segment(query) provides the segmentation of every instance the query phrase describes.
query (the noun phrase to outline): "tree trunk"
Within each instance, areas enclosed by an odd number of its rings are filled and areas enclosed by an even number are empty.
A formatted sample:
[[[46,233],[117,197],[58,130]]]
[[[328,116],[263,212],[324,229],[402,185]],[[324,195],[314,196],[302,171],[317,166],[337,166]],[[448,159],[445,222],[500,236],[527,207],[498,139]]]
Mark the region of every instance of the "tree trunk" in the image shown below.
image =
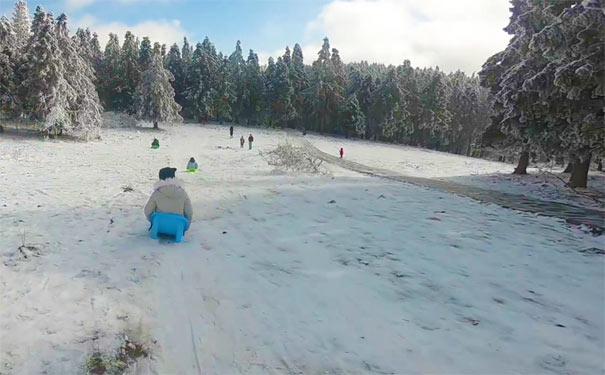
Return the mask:
[[[571,162],[569,162],[566,167],[562,173],[571,173],[572,171],[573,163]]]
[[[579,159],[575,159],[574,162],[569,182],[569,186],[573,188],[577,188],[578,187],[583,188],[587,188],[587,177],[590,165],[591,159],[591,154],[583,160]]]
[[[158,124],[158,122],[156,121],[154,121],[154,125],[153,128],[155,129],[159,129]]]
[[[527,173],[526,169],[529,163],[529,152],[527,151],[523,151],[519,159],[518,164],[513,173],[513,174],[522,175],[526,175]]]
[[[603,170],[602,159],[599,159],[597,163],[597,171],[602,172]]]

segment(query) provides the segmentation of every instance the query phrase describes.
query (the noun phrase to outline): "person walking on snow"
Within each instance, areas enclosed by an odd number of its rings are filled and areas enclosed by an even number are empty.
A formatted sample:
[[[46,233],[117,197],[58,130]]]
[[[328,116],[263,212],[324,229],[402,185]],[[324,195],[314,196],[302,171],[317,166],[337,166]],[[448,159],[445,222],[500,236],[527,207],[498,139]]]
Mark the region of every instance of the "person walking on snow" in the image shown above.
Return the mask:
[[[252,148],[252,144],[254,140],[254,138],[251,133],[248,138],[249,146],[249,150],[253,149]]]
[[[233,138],[234,127],[232,126],[230,126],[230,138]]]
[[[243,148],[245,143],[245,138],[244,140],[243,134],[240,139],[240,148]]]
[[[343,158],[344,151],[345,150],[341,147],[339,151],[340,158]]]
[[[159,146],[159,140],[156,138],[154,138],[151,145],[152,148],[159,148],[160,144]]]
[[[151,223],[151,215],[155,212],[169,213],[182,215],[191,223],[193,214],[191,202],[184,188],[184,183],[179,179],[175,178],[176,168],[165,167],[159,170],[159,181],[155,184],[153,192],[144,208],[144,214]]]

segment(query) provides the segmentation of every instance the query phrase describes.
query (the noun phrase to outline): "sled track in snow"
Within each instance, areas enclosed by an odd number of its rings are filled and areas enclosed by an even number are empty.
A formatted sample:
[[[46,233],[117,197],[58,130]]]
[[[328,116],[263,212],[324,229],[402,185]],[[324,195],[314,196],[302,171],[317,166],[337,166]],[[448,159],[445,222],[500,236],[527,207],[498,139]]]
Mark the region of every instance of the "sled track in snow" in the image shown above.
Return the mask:
[[[403,175],[389,170],[372,167],[334,156],[317,149],[313,144],[306,139],[302,139],[303,144],[308,147],[309,151],[318,158],[324,161],[359,173],[422,186],[474,199],[480,202],[497,204],[502,207],[549,217],[559,218],[570,224],[576,225],[583,224],[593,228],[594,232],[601,234],[605,228],[605,212],[580,207],[563,203],[542,200],[520,195],[507,193],[454,183],[447,181]]]

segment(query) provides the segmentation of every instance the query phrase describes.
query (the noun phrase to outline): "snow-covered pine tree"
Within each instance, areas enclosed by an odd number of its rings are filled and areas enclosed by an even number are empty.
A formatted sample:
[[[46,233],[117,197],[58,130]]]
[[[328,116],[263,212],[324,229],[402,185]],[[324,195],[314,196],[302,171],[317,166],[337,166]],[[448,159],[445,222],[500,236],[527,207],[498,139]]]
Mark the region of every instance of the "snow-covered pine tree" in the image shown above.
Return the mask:
[[[103,109],[98,96],[94,82],[95,78],[91,62],[83,56],[77,45],[69,35],[67,27],[67,17],[63,14],[57,18],[56,27],[56,33],[58,45],[62,55],[65,79],[70,89],[67,99],[69,106],[68,113],[71,119],[69,126],[63,125],[61,130],[69,134],[84,138],[93,137],[97,135],[102,122],[101,116]]]
[[[139,56],[139,47],[136,42],[134,35],[128,30],[125,35],[120,56],[119,69],[120,80],[122,89],[121,89],[119,94],[120,98],[120,107],[129,110],[133,110],[133,98],[140,79]]]
[[[174,75],[173,87],[175,91],[175,100],[179,105],[184,106],[185,98],[185,91],[187,87],[186,75],[184,62],[181,56],[180,49],[176,43],[171,46],[171,47],[165,59],[165,67]]]
[[[99,94],[102,102],[105,108],[113,110],[122,110],[122,103],[120,95],[122,88],[121,76],[120,72],[121,50],[117,34],[110,33],[108,42],[105,46],[104,57],[100,74],[98,74],[99,82]]]
[[[339,131],[347,137],[362,135],[365,131],[365,124],[366,120],[364,114],[361,110],[356,94],[352,93],[342,105],[340,112]]]
[[[158,42],[154,42],[152,51],[153,51],[154,55],[155,54],[161,55],[159,56],[162,57],[161,52],[161,44]]]
[[[223,54],[219,54],[219,65],[217,73],[218,80],[217,81],[217,93],[214,106],[217,120],[221,123],[225,121],[233,121],[233,106],[236,100],[236,94],[230,71],[230,60],[226,58],[221,58]]]
[[[569,183],[573,187],[586,187],[588,170],[593,156],[601,157],[605,156],[605,137],[604,114],[605,92],[605,14],[602,0],[580,0],[576,1],[560,1],[555,4],[534,4],[533,12],[539,12],[542,19],[547,20],[547,26],[533,36],[529,45],[528,55],[545,59],[547,64],[535,68],[535,75],[523,83],[523,90],[537,93],[541,101],[548,103],[545,107],[534,102],[534,114],[548,124],[549,132],[558,135],[559,140],[539,139],[541,145],[561,142],[557,146],[567,150],[574,161]]]
[[[97,85],[100,84],[99,80],[102,68],[103,60],[103,53],[101,50],[100,45],[97,34],[93,32],[90,44],[91,62],[95,71],[95,75],[97,78]]]
[[[29,11],[25,0],[18,0],[15,6],[13,15],[12,26],[16,36],[17,49],[21,50],[27,45],[31,34],[30,30],[31,26],[29,15]]]
[[[395,126],[403,125],[402,118],[394,118],[393,112],[403,97],[402,91],[399,85],[399,78],[397,70],[392,66],[384,78],[378,85],[376,89],[373,93],[374,96],[372,110],[372,118],[373,122],[369,125],[374,138],[386,136],[391,139],[401,132]],[[383,129],[386,118],[390,118],[390,123],[388,129]]]
[[[218,57],[215,48],[207,36],[202,43],[198,43],[194,52],[188,76],[189,87],[187,91],[187,103],[193,117],[200,121],[216,118],[216,109],[214,105],[216,101],[218,82],[217,84]]]
[[[243,109],[243,102],[242,95],[243,97],[244,80],[245,62],[243,58],[240,40],[238,40],[234,52],[229,57],[229,79],[233,90],[234,98],[232,106],[233,115],[235,122],[239,122]]]
[[[47,14],[42,7],[38,6],[35,13],[33,27],[34,32],[26,50],[27,62],[25,69],[26,78],[21,85],[24,92],[24,112],[33,119],[43,123],[42,129],[59,133],[63,127],[71,127],[71,118],[69,114],[69,107],[68,98],[74,94],[65,78],[65,67],[57,38],[55,23],[51,14]]]
[[[139,60],[139,66],[141,71],[146,71],[151,60],[153,52],[151,41],[148,37],[144,37],[140,45]]]
[[[282,57],[283,60],[286,65],[289,69],[292,62],[292,55],[289,46],[286,46],[284,54]]]
[[[305,91],[308,86],[308,80],[303,60],[303,53],[300,45],[296,43],[293,50],[291,61],[289,68],[290,79],[293,89],[292,104],[295,110],[295,116],[293,119],[294,126],[298,128],[302,126],[303,121],[307,118],[305,108]]]
[[[441,134],[447,132],[451,117],[451,113],[447,109],[450,93],[447,83],[447,76],[437,68],[422,69],[423,73],[419,75],[419,82],[420,96],[423,108],[420,119],[420,128],[422,131],[423,147],[439,148]]]
[[[400,80],[400,87],[402,91],[402,100],[403,109],[406,111],[407,115],[402,124],[400,142],[408,143],[414,145],[418,144],[419,140],[419,132],[418,125],[421,114],[421,104],[415,68],[412,67],[410,60],[404,60],[403,64],[397,67]]]
[[[246,120],[247,124],[259,124],[262,120],[264,113],[265,106],[263,80],[261,70],[259,65],[258,56],[251,49],[246,63],[244,75],[244,84],[242,97],[243,107],[242,117]]]
[[[312,117],[315,122],[320,133],[327,131],[332,131],[338,116],[338,108],[343,100],[344,88],[341,84],[343,80],[336,74],[340,66],[335,66],[334,62],[340,60],[337,50],[334,57],[335,61],[331,59],[329,39],[324,37],[322,48],[318,53],[318,59],[312,63],[312,75],[307,93],[308,101],[311,106],[311,111]]]
[[[373,101],[375,96],[374,92],[376,91],[376,85],[374,80],[370,74],[366,74],[361,83],[357,96],[360,106],[360,107],[366,118],[366,122],[365,129],[363,135],[366,139],[370,139],[372,136],[372,129],[369,124],[370,122],[374,121],[372,116],[373,112]]]
[[[137,87],[134,100],[137,119],[142,120],[152,121],[156,130],[159,123],[168,122],[182,122],[182,117],[178,114],[182,107],[174,101],[175,92],[170,83],[174,78],[170,72],[164,68],[162,59],[160,54],[153,54],[147,70],[142,73],[140,82]]]
[[[282,57],[278,57],[277,63],[267,68],[266,83],[265,87],[270,115],[269,124],[273,126],[286,127],[289,121],[295,117],[295,110],[291,102],[293,91],[292,85],[290,81],[288,67]]]
[[[15,74],[15,70],[20,54],[17,48],[16,35],[9,20],[3,16],[0,19],[0,114],[14,114],[20,108],[20,101],[17,94],[17,79]]]

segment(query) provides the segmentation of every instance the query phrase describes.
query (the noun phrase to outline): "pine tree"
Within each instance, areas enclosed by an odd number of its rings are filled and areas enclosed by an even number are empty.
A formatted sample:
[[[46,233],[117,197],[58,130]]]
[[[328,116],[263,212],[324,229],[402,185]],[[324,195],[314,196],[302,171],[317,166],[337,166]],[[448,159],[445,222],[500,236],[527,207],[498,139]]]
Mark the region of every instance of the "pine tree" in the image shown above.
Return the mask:
[[[19,58],[20,54],[17,48],[16,35],[9,20],[3,16],[0,19],[0,114],[13,114],[19,110],[20,106],[20,101],[17,94],[17,87],[18,81],[15,72],[16,66],[19,62]]]
[[[61,58],[64,67],[63,74],[68,87],[67,96],[69,122],[61,124],[61,131],[82,137],[96,136],[100,127],[102,120],[101,116],[103,109],[98,96],[94,82],[95,77],[93,68],[89,60],[84,57],[78,46],[69,35],[67,27],[67,17],[63,14],[57,18],[56,29],[57,44],[61,52]]]
[[[70,126],[68,97],[70,90],[65,79],[65,70],[56,34],[54,20],[51,14],[47,14],[42,7],[38,6],[36,10],[34,20],[35,30],[26,51],[28,58],[26,69],[26,79],[21,83],[24,91],[24,110],[32,119],[45,122],[44,129],[55,130],[59,131],[63,125]]]
[[[232,109],[233,111],[233,116],[236,122],[239,122],[243,111],[243,100],[244,80],[245,62],[243,58],[240,40],[238,40],[236,44],[235,50],[229,57],[229,67],[228,65],[229,75],[228,79],[232,87],[234,96]]]
[[[174,100],[175,93],[170,83],[174,78],[170,72],[163,67],[161,54],[152,54],[148,69],[142,73],[140,82],[136,89],[135,98],[136,119],[152,121],[157,130],[159,122],[181,122],[182,118],[179,114],[181,107]]]
[[[391,140],[400,141],[396,137],[402,132],[399,128],[403,126],[403,121],[407,115],[400,104],[404,95],[399,85],[400,78],[396,69],[392,66],[388,72],[383,81],[382,80],[374,92],[375,98],[373,105],[373,118],[374,122],[371,127],[374,138],[385,136]]]
[[[104,107],[113,110],[122,110],[122,99],[120,95],[122,88],[122,83],[120,71],[121,57],[121,49],[117,35],[110,33],[109,35],[109,39],[105,47],[103,63],[102,62],[101,72],[99,75],[99,94]]]
[[[214,106],[216,113],[217,120],[219,120],[221,124],[225,121],[233,121],[233,107],[236,101],[236,93],[233,81],[232,82],[230,60],[226,58],[223,58],[221,54],[219,54],[219,64],[217,74],[218,79],[217,82],[217,93]]]
[[[290,52],[289,46],[286,46],[284,54],[282,57],[283,61],[289,69],[292,62],[291,50]]]
[[[371,75],[367,74],[362,81],[361,86],[357,94],[358,102],[359,100],[360,107],[366,118],[366,128],[363,134],[366,139],[370,139],[372,135],[372,129],[367,123],[374,121],[372,116],[374,103],[373,102],[375,95],[376,87],[375,82]]]
[[[274,125],[280,127],[285,127],[295,114],[295,110],[291,102],[293,90],[289,75],[288,67],[281,56],[273,66],[273,59],[270,60],[270,66],[267,70],[266,85],[265,84],[266,95],[270,112],[270,125]]]
[[[447,85],[447,77],[438,68],[434,69],[425,69],[421,75],[419,75],[420,81],[419,85],[421,102],[423,109],[420,119],[420,128],[423,132],[422,147],[440,148],[441,141],[441,135],[449,130],[451,115],[447,108],[450,95],[450,91]]]
[[[128,30],[125,35],[120,55],[120,59],[119,72],[121,85],[120,96],[120,107],[129,111],[133,109],[133,97],[139,82],[141,73],[139,65],[139,47],[136,42],[134,35]]]
[[[151,60],[153,52],[151,42],[148,37],[143,37],[143,40],[140,45],[139,60],[139,66],[141,71],[146,71]]]
[[[175,91],[175,100],[179,105],[183,106],[184,104],[185,98],[184,94],[186,89],[186,79],[184,62],[181,57],[181,53],[179,47],[175,42],[171,47],[166,57],[165,62],[165,67],[174,75],[173,87]]]
[[[31,25],[29,17],[29,12],[26,1],[22,0],[18,0],[15,6],[13,17],[12,26],[16,36],[16,46],[18,50],[24,49],[28,42],[31,34],[30,29]]]
[[[242,117],[246,120],[247,124],[259,124],[262,120],[264,113],[264,89],[262,75],[258,60],[258,56],[251,49],[246,63],[244,75],[244,84],[242,98]]]
[[[202,44],[198,43],[194,52],[188,77],[189,87],[186,94],[188,106],[190,109],[192,117],[196,118],[200,121],[215,118],[216,114],[216,110],[215,106],[218,86],[217,80],[218,58],[215,48],[207,36]]]
[[[88,137],[96,133],[100,127],[102,110],[93,81],[94,73],[90,64],[83,56],[77,45],[69,35],[66,23],[68,18],[63,14],[55,22],[51,14],[46,14],[42,8],[38,7],[36,11],[34,33],[27,48],[28,62],[26,68],[26,78],[22,83],[25,93],[25,102],[24,109],[31,118],[40,122],[42,130],[49,133],[60,134],[66,133],[83,137]]]
[[[159,42],[154,42],[152,51],[154,55],[155,54],[156,54],[162,57],[161,54],[161,46]]]
[[[90,42],[90,46],[91,62],[95,71],[95,74],[97,78],[97,83],[100,76],[102,70],[103,58],[103,53],[101,50],[100,45],[97,34],[93,32],[92,37]]]
[[[533,114],[548,125],[548,133],[559,135],[557,140],[539,139],[540,149],[566,150],[572,157],[574,161],[570,182],[571,187],[586,187],[588,170],[592,156],[605,156],[605,133],[603,104],[605,100],[605,17],[603,2],[599,0],[586,0],[582,1],[561,1],[554,4],[535,4],[533,9],[549,24],[533,37],[529,45],[528,55],[534,58],[545,58],[548,64],[539,67],[534,67],[536,74],[523,83],[522,90],[537,93],[540,99],[548,104],[546,106],[533,103]]]
[[[364,114],[361,109],[359,102],[355,93],[352,93],[343,104],[340,111],[341,117],[339,123],[339,132],[347,137],[360,135],[365,132],[365,125],[366,119]]]
[[[307,91],[312,112],[312,116],[320,133],[333,130],[337,119],[339,106],[344,99],[344,88],[341,84],[341,79],[338,75],[339,66],[335,66],[334,62],[340,60],[337,50],[333,61],[331,58],[329,40],[325,37],[322,48],[318,53],[318,59],[313,63],[312,70],[312,76],[310,86]]]
[[[294,116],[293,121],[294,127],[298,128],[302,126],[302,122],[307,119],[305,108],[305,92],[308,88],[309,84],[303,60],[303,54],[300,45],[296,43],[293,50],[291,61],[289,68],[290,79],[293,88],[292,103],[294,110]],[[286,59],[284,60],[287,64]]]
[[[575,161],[570,180],[571,186],[586,186],[588,168],[592,153],[603,153],[603,117],[602,102],[605,95],[603,65],[604,36],[603,29],[604,19],[602,2],[598,0],[546,2],[532,2],[514,0],[511,19],[505,30],[513,36],[507,48],[488,59],[480,74],[482,84],[489,88],[495,99],[493,107],[494,113],[493,126],[498,132],[488,129],[487,134],[502,133],[520,145],[524,156],[520,160],[527,161],[529,149],[551,156],[568,155]],[[520,163],[516,171],[527,166]]]

